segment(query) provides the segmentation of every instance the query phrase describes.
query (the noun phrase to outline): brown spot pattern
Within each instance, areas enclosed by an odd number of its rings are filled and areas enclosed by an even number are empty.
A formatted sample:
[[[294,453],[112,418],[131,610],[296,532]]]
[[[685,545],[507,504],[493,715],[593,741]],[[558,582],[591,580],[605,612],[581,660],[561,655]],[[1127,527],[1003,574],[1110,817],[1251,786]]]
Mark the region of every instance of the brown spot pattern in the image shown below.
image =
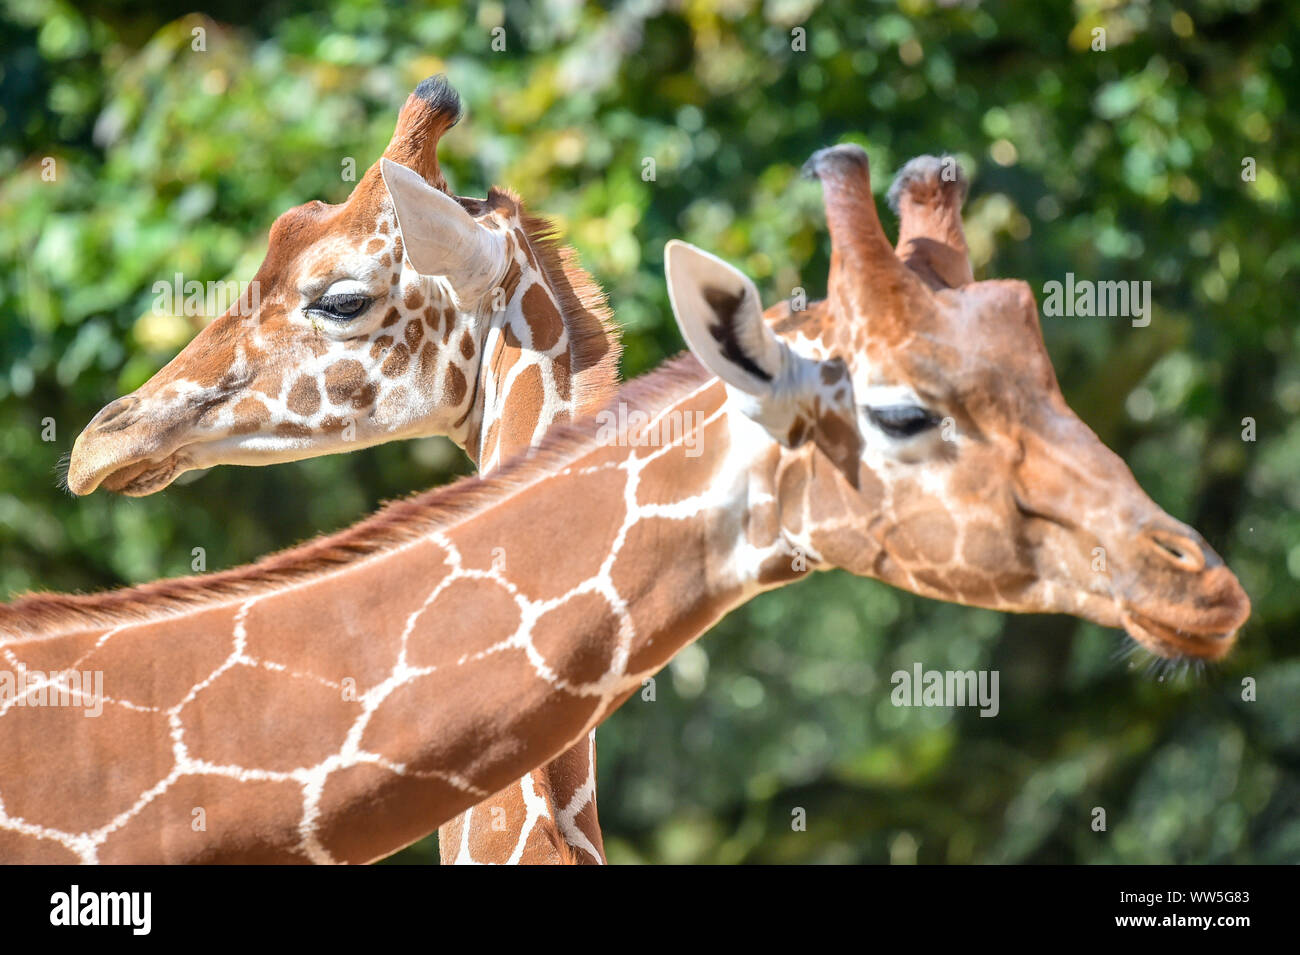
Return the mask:
[[[403,333],[407,346],[412,353],[416,352],[421,341],[424,335],[424,326],[418,319],[413,318],[404,326]]]
[[[270,412],[260,399],[247,397],[238,402],[233,409],[234,423],[232,434],[238,435],[256,432],[270,421]]]
[[[377,391],[377,385],[372,382],[368,382],[352,396],[351,404],[354,409],[361,410],[370,406],[374,401]]]
[[[553,378],[558,398],[563,402],[568,402],[571,397],[571,363],[569,351],[564,351],[554,359],[552,366]]]
[[[427,390],[432,388],[434,374],[436,370],[436,360],[437,350],[434,341],[430,340],[425,342],[419,354],[421,385]]]
[[[405,373],[409,363],[410,351],[405,342],[396,344],[381,367],[382,374],[387,377],[397,377]]]
[[[343,359],[329,366],[325,374],[325,392],[332,404],[342,404],[366,384],[365,368],[355,359]]]
[[[287,403],[288,408],[295,413],[307,417],[313,415],[319,408],[321,399],[319,389],[314,379],[306,375],[301,375],[295,383],[288,396]]]
[[[552,668],[565,676],[569,683],[591,683],[603,676],[610,668],[614,649],[617,644],[618,622],[604,597],[598,594],[587,593],[574,596],[541,616],[534,625],[532,642],[534,646]],[[573,633],[590,634],[576,648],[571,645]]]
[[[532,332],[532,347],[538,351],[548,351],[557,343],[564,329],[562,317],[550,295],[541,284],[535,282],[523,295],[523,311]]]
[[[456,364],[449,364],[444,385],[444,401],[450,407],[456,407],[463,401],[467,390],[467,384],[464,374]]]

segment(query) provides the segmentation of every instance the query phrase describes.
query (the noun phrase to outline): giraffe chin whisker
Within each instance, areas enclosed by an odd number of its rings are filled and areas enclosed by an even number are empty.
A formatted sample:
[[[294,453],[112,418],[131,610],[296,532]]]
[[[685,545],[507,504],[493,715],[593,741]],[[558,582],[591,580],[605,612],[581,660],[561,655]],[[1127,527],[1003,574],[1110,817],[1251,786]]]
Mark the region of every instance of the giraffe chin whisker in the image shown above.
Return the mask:
[[[1236,631],[1200,630],[1177,626],[1160,621],[1127,606],[1121,613],[1122,626],[1141,648],[1157,657],[1168,660],[1194,659],[1199,660],[1218,660],[1225,656],[1235,643]]]

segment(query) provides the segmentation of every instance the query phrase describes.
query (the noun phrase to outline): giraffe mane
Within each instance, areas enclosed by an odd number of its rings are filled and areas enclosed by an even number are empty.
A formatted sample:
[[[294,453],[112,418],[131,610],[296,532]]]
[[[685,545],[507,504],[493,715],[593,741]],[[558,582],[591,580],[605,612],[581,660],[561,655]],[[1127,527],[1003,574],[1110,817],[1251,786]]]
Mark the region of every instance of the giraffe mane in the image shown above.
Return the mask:
[[[520,218],[525,233],[550,286],[556,296],[569,340],[573,391],[579,415],[584,416],[598,410],[618,385],[618,371],[622,345],[604,290],[581,265],[573,248],[563,244],[558,227],[552,219],[529,213],[520,203]]]
[[[473,516],[517,490],[548,477],[599,444],[592,413],[576,422],[554,426],[537,447],[524,451],[490,475],[464,477],[451,484],[389,502],[372,515],[351,526],[264,557],[252,563],[208,574],[165,579],[139,585],[87,594],[32,593],[0,606],[0,645],[58,635],[74,628],[105,627],[163,619],[217,603],[260,595],[360,561],[450,527]],[[610,402],[648,411],[681,399],[711,377],[709,373],[688,351],[624,386]]]

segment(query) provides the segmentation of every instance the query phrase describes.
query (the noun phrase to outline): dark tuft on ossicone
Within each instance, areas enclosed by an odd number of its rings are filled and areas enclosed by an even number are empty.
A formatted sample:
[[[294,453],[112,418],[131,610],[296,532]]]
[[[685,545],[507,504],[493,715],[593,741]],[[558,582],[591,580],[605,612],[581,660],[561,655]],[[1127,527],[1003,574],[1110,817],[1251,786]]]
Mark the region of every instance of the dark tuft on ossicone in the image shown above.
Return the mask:
[[[849,143],[825,148],[817,151],[806,161],[802,168],[802,175],[807,178],[820,178],[826,173],[854,166],[868,167],[869,163],[867,153],[861,146]]]
[[[444,74],[436,74],[425,79],[418,84],[412,95],[424,101],[435,112],[448,118],[447,127],[455,125],[462,118],[462,105],[459,95],[449,82]]]
[[[947,154],[943,156],[923,155],[909,160],[898,172],[888,191],[887,200],[891,209],[898,214],[903,193],[910,193],[913,198],[921,202],[931,201],[943,190],[956,190],[959,206],[963,204],[968,192],[969,184],[963,168],[955,157]]]

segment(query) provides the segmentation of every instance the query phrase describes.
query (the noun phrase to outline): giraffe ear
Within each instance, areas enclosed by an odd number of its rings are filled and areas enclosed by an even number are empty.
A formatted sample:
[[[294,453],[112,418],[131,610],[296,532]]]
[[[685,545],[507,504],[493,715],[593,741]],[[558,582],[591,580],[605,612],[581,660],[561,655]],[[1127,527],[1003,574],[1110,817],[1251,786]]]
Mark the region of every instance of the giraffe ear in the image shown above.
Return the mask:
[[[710,371],[729,384],[750,395],[762,396],[772,391],[774,385],[787,371],[793,357],[786,344],[779,340],[764,321],[758,292],[750,279],[728,263],[688,243],[673,239],[665,246],[665,268],[670,300],[679,328],[692,351]]]
[[[452,197],[428,184],[416,171],[385,158],[381,162],[382,175],[395,209],[407,259],[420,274],[446,277],[461,303],[471,303],[488,292],[507,266],[504,235],[479,223]]]
[[[791,448],[813,441],[854,488],[858,487],[862,441],[858,426],[851,379],[844,361],[836,356],[820,362],[797,354],[765,323],[757,290],[747,276],[720,259],[686,243],[672,239],[665,248],[665,261],[670,298],[677,322],[693,353],[708,369],[743,395],[742,412],[764,427],[776,442]]]

